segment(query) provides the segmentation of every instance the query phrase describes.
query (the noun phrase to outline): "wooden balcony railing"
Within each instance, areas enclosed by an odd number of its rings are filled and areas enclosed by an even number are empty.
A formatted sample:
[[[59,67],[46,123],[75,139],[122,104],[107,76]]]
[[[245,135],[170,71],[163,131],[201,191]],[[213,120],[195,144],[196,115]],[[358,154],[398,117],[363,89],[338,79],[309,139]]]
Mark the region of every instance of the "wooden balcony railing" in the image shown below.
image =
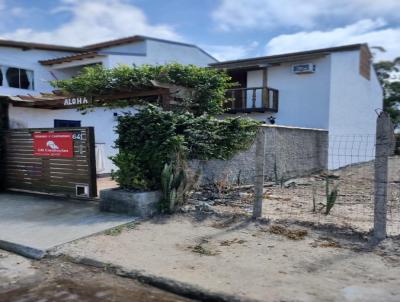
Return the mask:
[[[231,89],[227,90],[227,94],[228,100],[226,107],[226,113],[237,113],[244,112],[248,113],[255,112],[278,112],[279,100],[279,90],[267,87],[252,87],[250,88],[241,88]]]

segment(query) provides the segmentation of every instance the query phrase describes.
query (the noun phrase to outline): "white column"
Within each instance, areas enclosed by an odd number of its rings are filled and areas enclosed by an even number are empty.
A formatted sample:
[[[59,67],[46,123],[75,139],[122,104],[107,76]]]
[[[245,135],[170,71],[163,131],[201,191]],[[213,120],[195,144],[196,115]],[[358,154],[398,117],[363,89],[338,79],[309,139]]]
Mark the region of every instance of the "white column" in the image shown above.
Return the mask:
[[[3,77],[3,81],[2,86],[5,87],[9,87],[9,84],[7,80],[6,73],[8,69],[9,68],[5,66],[1,66],[1,70]]]

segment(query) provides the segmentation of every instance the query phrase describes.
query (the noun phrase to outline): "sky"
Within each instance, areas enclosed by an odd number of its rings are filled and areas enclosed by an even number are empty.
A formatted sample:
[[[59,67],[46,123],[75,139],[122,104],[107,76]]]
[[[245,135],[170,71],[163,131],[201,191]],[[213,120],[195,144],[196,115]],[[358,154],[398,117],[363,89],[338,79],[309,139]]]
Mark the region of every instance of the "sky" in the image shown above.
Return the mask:
[[[372,47],[376,46],[383,47],[385,52],[373,48],[376,61],[393,59],[400,56],[400,0],[0,0],[0,38],[7,39],[74,46],[79,46],[138,34],[196,44],[220,60],[229,60],[350,44],[359,43],[367,43]]]

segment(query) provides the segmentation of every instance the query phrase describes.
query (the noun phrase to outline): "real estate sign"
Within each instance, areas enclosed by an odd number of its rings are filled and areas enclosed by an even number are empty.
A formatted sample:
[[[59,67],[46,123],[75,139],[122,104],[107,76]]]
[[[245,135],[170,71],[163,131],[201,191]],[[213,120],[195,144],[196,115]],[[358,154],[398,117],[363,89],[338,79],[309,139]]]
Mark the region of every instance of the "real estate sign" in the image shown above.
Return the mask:
[[[54,157],[73,158],[73,133],[69,132],[48,132],[46,133],[33,133],[33,142],[34,156]]]

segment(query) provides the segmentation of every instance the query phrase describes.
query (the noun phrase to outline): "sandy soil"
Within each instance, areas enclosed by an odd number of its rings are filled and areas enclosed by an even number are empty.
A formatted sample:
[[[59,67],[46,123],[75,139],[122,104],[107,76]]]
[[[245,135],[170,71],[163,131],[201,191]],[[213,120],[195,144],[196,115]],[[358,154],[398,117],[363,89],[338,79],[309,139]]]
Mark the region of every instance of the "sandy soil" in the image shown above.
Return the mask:
[[[63,247],[56,252],[74,257],[86,257],[104,262],[122,266],[126,269],[142,270],[148,273],[192,284],[211,290],[263,301],[374,301],[400,301],[400,254],[399,241],[389,239],[379,247],[371,250],[359,235],[332,229],[326,230],[289,225],[270,225],[252,222],[240,217],[220,218],[193,217],[188,215],[177,215],[172,217],[154,219],[120,231],[96,236],[74,242]]]
[[[22,257],[5,252],[0,251],[0,301],[3,302],[50,302],[62,302],[66,301],[93,302],[101,301],[108,302],[143,302],[187,302],[191,301],[152,287],[143,285],[132,280],[115,276],[101,270],[82,266],[62,261],[62,259],[35,261],[31,261]]]
[[[265,197],[263,205],[263,216],[275,220],[289,220],[311,222],[321,224],[334,224],[338,226],[352,228],[364,232],[370,231],[373,226],[374,178],[373,162],[346,167],[334,172],[334,178],[330,179],[330,190],[337,186],[338,196],[334,205],[329,215],[325,215],[326,193],[326,179],[325,175],[318,174],[302,178],[294,179],[291,185],[290,180],[285,184],[266,183],[265,190]],[[214,210],[223,213],[236,213],[251,214],[254,197],[251,189],[234,189],[229,187],[211,200]],[[388,215],[388,235],[400,235],[400,156],[390,158],[389,167],[389,192]],[[313,212],[313,201],[314,201],[317,209]],[[199,200],[190,200],[195,205]]]
[[[100,192],[100,191],[105,189],[109,189],[118,187],[118,184],[110,177],[100,177],[102,178],[97,178],[97,185],[98,197]]]

